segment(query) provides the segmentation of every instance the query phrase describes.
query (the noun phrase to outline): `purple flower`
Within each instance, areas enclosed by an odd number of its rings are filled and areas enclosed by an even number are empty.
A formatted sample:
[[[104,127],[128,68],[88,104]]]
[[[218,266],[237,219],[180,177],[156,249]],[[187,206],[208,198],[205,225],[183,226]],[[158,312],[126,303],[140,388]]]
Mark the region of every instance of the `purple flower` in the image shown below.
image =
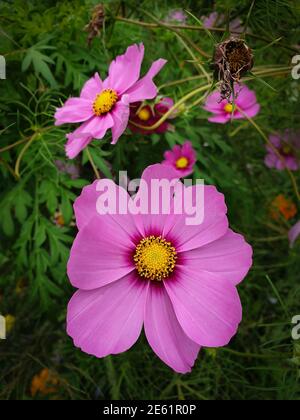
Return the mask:
[[[69,164],[61,160],[57,160],[54,162],[57,168],[60,172],[68,174],[73,180],[78,179],[80,176],[79,170],[78,166],[71,164]]]
[[[280,159],[271,146],[266,146],[267,152],[265,159],[265,163],[268,168],[274,168],[280,171],[287,169],[293,171],[297,171],[299,168],[299,162],[298,153],[300,149],[300,132],[293,132],[288,129],[282,134],[274,134],[269,137],[270,141],[278,152],[281,155],[282,159]]]

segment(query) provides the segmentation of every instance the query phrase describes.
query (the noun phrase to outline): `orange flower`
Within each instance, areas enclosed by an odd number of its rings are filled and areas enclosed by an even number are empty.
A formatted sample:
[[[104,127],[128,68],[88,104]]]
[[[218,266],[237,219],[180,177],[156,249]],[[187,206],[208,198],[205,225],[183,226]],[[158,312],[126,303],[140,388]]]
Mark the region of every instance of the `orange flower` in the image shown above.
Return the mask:
[[[32,397],[35,397],[38,393],[44,396],[57,392],[58,387],[59,383],[59,377],[54,373],[49,370],[50,369],[45,368],[38,374],[33,377],[31,384],[31,389],[30,387]]]
[[[297,213],[297,209],[296,205],[292,201],[288,199],[282,194],[279,194],[273,201],[271,205],[271,215],[272,219],[277,221],[281,219],[282,217],[287,221],[295,217]]]

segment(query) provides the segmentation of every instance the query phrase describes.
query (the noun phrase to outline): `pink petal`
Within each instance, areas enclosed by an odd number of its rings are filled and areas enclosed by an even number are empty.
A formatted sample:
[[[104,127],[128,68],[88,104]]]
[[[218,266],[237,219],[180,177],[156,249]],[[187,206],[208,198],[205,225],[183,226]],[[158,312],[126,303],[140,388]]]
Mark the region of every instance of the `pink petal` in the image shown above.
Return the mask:
[[[203,106],[204,109],[213,113],[223,111],[225,104],[226,106],[227,101],[226,100],[222,100],[221,102],[221,96],[219,91],[215,91],[209,95],[206,100],[204,107]]]
[[[94,116],[89,120],[84,123],[78,128],[73,132],[67,135],[68,141],[66,145],[66,153],[69,158],[72,159],[76,157],[94,138],[98,139],[103,138],[107,131],[114,123],[111,114],[106,114],[106,115],[99,117]]]
[[[123,95],[122,99],[115,106],[112,112],[112,115],[114,123],[112,130],[112,144],[116,144],[121,135],[123,134],[126,129],[128,125],[130,112],[130,109],[128,101],[128,97],[127,95]]]
[[[126,224],[126,214],[118,217],[107,214],[94,216],[79,232],[75,240],[72,248],[68,265],[68,276],[73,286],[84,290],[89,290],[104,286],[121,278],[135,269],[131,256],[135,248],[135,244],[127,231],[120,224],[120,222]]]
[[[102,181],[96,180],[94,183],[83,188],[81,195],[77,198],[74,204],[74,208],[77,226],[80,231],[94,216],[103,217],[97,211],[97,202],[102,199],[105,203],[106,195],[101,195],[107,192],[103,189],[97,191],[97,186],[101,185]],[[114,181],[102,180],[106,187],[109,185],[115,197],[116,204],[116,208],[120,209],[119,202],[126,206],[130,198],[126,190],[112,182]],[[111,214],[111,217],[116,219],[116,220],[128,234],[129,236],[134,237],[136,233],[135,230],[135,226],[133,218],[130,214],[125,215],[118,213],[120,214]]]
[[[144,56],[144,47],[142,43],[138,45],[135,44],[127,48],[125,54],[118,56],[111,64],[109,70],[109,76],[105,88],[109,87],[115,90],[120,94],[122,94],[128,89],[136,83],[139,78],[140,74],[141,66]]]
[[[85,99],[81,98],[69,98],[66,102],[62,107],[57,109],[54,116],[55,120],[55,126],[61,125],[67,123],[74,123],[81,122],[85,121],[89,119],[93,116],[92,104],[90,100]]]
[[[137,203],[141,202],[145,208],[147,214],[138,214],[135,218],[135,222],[140,234],[144,236],[156,234],[160,235],[163,231],[166,221],[170,218],[170,214],[163,214],[162,207],[164,203],[169,203],[171,210],[172,206],[174,190],[179,182],[178,172],[173,167],[161,164],[156,164],[147,167],[142,175],[142,182],[134,201]],[[165,191],[162,187],[158,192],[151,189],[152,181],[167,181],[172,182],[172,187]]]
[[[88,146],[88,144],[92,142],[93,138],[91,135],[87,134],[82,134],[81,131],[81,127],[80,127],[72,133],[68,134],[67,135],[68,140],[66,146],[65,145],[66,154],[69,159],[73,159],[84,149]]]
[[[299,169],[299,165],[298,161],[295,157],[291,156],[289,156],[285,158],[286,162],[286,167],[292,171],[297,171]]]
[[[152,79],[154,78],[161,69],[166,63],[167,61],[163,59],[159,59],[153,63],[147,74],[130,88],[126,92],[129,96],[130,103],[141,101],[148,99],[152,99],[156,97],[157,93],[157,88]]]
[[[154,351],[160,359],[178,373],[186,373],[191,371],[200,349],[200,346],[189,339],[183,331],[176,317],[169,297],[163,285],[150,284],[146,304],[144,327],[147,340]]]
[[[232,230],[228,230],[228,233],[221,238],[212,243],[194,250],[180,254],[184,261],[184,265],[189,269],[197,270],[203,274],[206,272],[212,273],[223,279],[232,282],[235,286],[244,279],[252,265],[252,256],[253,252],[251,246],[246,243],[242,235],[236,234]]]
[[[219,123],[224,124],[230,121],[231,117],[232,116],[228,113],[224,113],[222,114],[217,115],[208,118],[208,121],[214,123]]]
[[[185,214],[168,217],[165,223],[163,233],[175,244],[178,252],[183,252],[198,248],[213,242],[222,237],[226,234],[228,229],[227,208],[225,204],[224,195],[218,192],[214,186],[204,186],[204,202],[197,205],[204,205],[204,219],[202,223],[197,225],[187,225],[186,218],[192,216]],[[197,186],[187,187],[188,193],[185,204],[183,202],[182,209],[185,206],[185,213],[190,212],[190,205],[196,206],[196,194],[196,190],[203,187],[199,185]],[[175,206],[177,201],[182,198],[175,195]],[[189,198],[192,202],[187,202]]]
[[[279,135],[270,135],[269,138],[271,142],[276,148],[280,148],[280,147],[282,143],[281,139]]]
[[[257,103],[257,100],[255,92],[251,90],[245,85],[244,84],[240,86],[235,86],[235,91],[238,95],[236,101],[237,105],[242,109],[244,110],[250,108]]]
[[[259,112],[260,110],[260,105],[258,104],[256,104],[247,109],[243,109],[241,108],[243,112],[238,112],[240,111],[235,112],[233,118],[236,119],[245,119],[246,117],[251,118],[255,117]]]
[[[289,238],[290,243],[290,247],[293,248],[295,244],[295,243],[298,238],[300,234],[300,221],[293,226],[289,232],[288,236]]]
[[[276,165],[278,159],[276,155],[271,153],[269,153],[265,158],[265,165],[269,168],[274,168]]]
[[[178,320],[184,331],[190,339],[202,346],[209,347],[219,347],[227,345],[232,338],[237,333],[238,326],[242,319],[242,309],[240,300],[236,289],[232,282],[224,280],[210,273],[199,273],[197,269],[191,270],[181,267],[176,274],[176,278],[164,282],[165,286],[173,305]]]
[[[134,345],[140,335],[143,323],[143,319],[148,283],[136,279],[134,275],[129,275],[124,278],[116,282],[104,287],[95,290],[87,291],[80,290],[75,293],[69,303],[67,314],[67,332],[73,338],[75,346],[81,348],[82,351],[97,357],[104,357],[110,354],[115,354],[123,352],[127,350]]]
[[[82,99],[83,98],[88,99],[93,101],[97,95],[98,94],[103,90],[103,86],[102,81],[98,73],[95,73],[94,77],[93,77],[87,81],[83,87],[83,88],[80,95]]]

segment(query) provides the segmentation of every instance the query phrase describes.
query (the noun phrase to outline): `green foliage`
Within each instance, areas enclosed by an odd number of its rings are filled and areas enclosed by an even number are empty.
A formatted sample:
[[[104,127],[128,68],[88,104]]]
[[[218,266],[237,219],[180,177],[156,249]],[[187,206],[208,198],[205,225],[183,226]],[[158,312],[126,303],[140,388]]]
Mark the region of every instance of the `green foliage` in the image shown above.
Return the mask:
[[[110,134],[101,142],[95,140],[88,149],[101,176],[114,179],[119,170],[128,170],[130,179],[138,177],[147,165],[162,161],[165,150],[189,139],[198,153],[194,176],[216,186],[225,194],[232,227],[245,235],[255,250],[254,268],[239,289],[244,309],[244,319],[237,337],[227,348],[214,351],[204,349],[192,373],[186,376],[175,375],[157,359],[143,338],[128,353],[104,360],[97,360],[75,349],[65,331],[66,305],[73,292],[66,275],[67,260],[76,231],[73,221],[73,204],[84,186],[95,179],[86,150],[73,163],[81,175],[76,179],[58,169],[57,161],[67,162],[64,149],[67,134],[73,127],[54,127],[54,110],[70,96],[77,96],[84,82],[97,70],[104,79],[110,60],[134,42],[144,42],[146,51],[143,73],[153,60],[163,56],[170,62],[156,79],[159,85],[197,75],[196,64],[173,32],[162,28],[153,29],[114,20],[116,14],[129,18],[153,23],[149,14],[163,20],[173,8],[185,8],[191,12],[187,23],[198,26],[192,15],[200,19],[213,10],[211,1],[105,1],[107,17],[101,36],[95,38],[88,49],[86,27],[96,1],[13,0],[0,2],[0,54],[5,56],[7,64],[7,81],[0,80],[0,151],[0,201],[0,313],[15,315],[16,323],[6,342],[0,342],[1,399],[29,399],[31,378],[46,365],[62,377],[58,398],[75,399],[119,398],[124,399],[299,399],[299,344],[290,339],[290,318],[299,311],[299,243],[293,250],[289,249],[287,231],[297,219],[287,222],[270,221],[269,204],[281,192],[295,201],[294,190],[288,174],[268,170],[263,163],[265,152],[263,139],[248,121],[240,120],[224,126],[208,123],[206,112],[198,105],[189,109],[174,120],[175,130],[162,135],[141,136],[126,132],[116,146],[110,146]],[[300,10],[297,1],[239,1],[216,1],[216,10],[231,18],[240,17],[252,32],[245,38],[254,51],[256,64],[260,68],[289,65],[300,38],[299,25]],[[248,85],[255,91],[262,108],[255,122],[267,134],[286,128],[299,129],[299,82],[293,81],[287,73],[276,77],[250,80]],[[199,79],[182,84],[162,87],[159,94],[178,99],[198,86]],[[184,31],[191,42],[211,55],[214,41],[205,31]],[[209,73],[211,59],[195,54]],[[224,34],[217,32],[212,35],[220,42]],[[20,293],[20,282],[25,285]]]

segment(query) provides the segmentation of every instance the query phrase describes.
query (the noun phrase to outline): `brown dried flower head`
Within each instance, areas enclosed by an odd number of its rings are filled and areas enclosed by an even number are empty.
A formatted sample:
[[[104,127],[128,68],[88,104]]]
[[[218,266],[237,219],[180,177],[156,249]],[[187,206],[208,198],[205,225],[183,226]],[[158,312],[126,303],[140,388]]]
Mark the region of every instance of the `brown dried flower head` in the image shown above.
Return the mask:
[[[222,99],[230,100],[233,94],[233,89],[234,83],[239,83],[242,76],[252,69],[254,62],[252,50],[247,45],[243,39],[232,37],[229,39],[216,45],[214,56],[214,61],[215,75],[218,81],[222,81],[220,88]]]
[[[84,29],[88,34],[88,45],[90,46],[92,42],[95,37],[100,35],[101,31],[103,28],[105,17],[105,12],[104,5],[101,3],[94,7],[92,14],[92,17],[89,23]]]

